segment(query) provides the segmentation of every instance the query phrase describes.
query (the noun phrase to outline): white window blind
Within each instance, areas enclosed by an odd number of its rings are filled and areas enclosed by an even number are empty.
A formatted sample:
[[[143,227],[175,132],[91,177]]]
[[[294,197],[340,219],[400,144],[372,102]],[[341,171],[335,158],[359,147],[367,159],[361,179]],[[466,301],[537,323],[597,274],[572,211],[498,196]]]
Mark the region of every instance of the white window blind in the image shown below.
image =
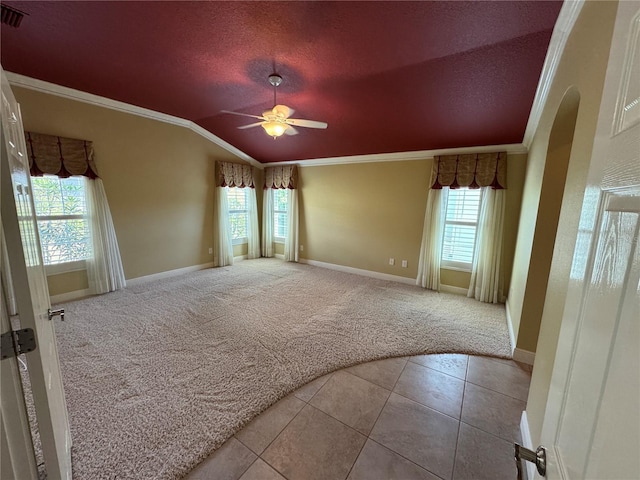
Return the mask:
[[[284,242],[287,236],[287,223],[288,201],[289,189],[273,189],[274,201],[273,203],[274,207],[274,237],[276,241]]]
[[[60,178],[56,176],[32,177],[32,189],[38,227],[42,249],[44,265],[54,265],[82,261],[90,257],[89,232],[89,225],[85,198],[84,177],[78,177]]]
[[[477,227],[481,197],[481,189],[475,189],[459,188],[461,189],[449,189],[448,196],[444,232],[442,254],[442,266],[466,269],[471,269],[475,247]]]
[[[229,224],[231,229],[232,241],[233,244],[247,243],[248,239],[248,201],[246,188],[241,188],[229,187],[227,189]]]

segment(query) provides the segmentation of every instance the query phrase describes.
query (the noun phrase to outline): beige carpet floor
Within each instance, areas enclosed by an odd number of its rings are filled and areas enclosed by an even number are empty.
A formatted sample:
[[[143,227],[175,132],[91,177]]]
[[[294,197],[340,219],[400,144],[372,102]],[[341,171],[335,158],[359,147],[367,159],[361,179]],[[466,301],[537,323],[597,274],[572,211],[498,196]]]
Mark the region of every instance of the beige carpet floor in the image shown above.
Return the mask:
[[[141,284],[113,293],[65,304],[66,322],[56,322],[62,371],[72,431],[74,480],[115,479],[179,479],[260,412],[291,391],[321,375],[346,366],[385,357],[432,353],[456,352],[509,357],[510,353],[504,306],[485,304],[459,296],[430,292],[420,288],[271,259],[242,261],[234,265]]]

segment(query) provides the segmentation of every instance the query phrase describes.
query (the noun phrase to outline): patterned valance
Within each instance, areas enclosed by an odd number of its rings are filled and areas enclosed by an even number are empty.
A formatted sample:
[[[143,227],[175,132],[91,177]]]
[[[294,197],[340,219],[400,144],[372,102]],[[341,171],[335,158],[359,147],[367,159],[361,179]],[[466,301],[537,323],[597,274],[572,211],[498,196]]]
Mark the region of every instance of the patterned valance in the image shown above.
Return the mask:
[[[217,177],[216,186],[225,187],[233,187],[242,188],[246,187],[255,188],[253,169],[250,165],[220,161],[216,163]]]
[[[26,141],[30,167],[31,176],[42,176],[46,174],[55,175],[62,178],[79,175],[94,179],[98,177],[96,168],[93,158],[93,151],[92,142],[84,140],[74,139],[31,132],[25,132]]]
[[[264,187],[266,189],[270,188],[275,189],[297,189],[298,183],[298,178],[297,165],[283,165],[285,166],[266,167],[264,175],[265,180]]]
[[[432,173],[432,189],[440,189],[445,186],[453,189],[461,187],[478,188],[490,186],[494,189],[507,189],[507,156],[505,151],[498,153],[488,153],[440,156],[434,158]]]

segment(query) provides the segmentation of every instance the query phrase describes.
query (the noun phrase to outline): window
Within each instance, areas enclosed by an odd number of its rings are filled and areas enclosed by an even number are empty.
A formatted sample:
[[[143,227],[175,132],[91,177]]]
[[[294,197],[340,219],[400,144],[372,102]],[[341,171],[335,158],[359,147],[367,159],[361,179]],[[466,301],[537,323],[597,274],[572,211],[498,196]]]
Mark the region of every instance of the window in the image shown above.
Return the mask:
[[[42,250],[44,266],[50,266],[67,264],[62,268],[47,268],[48,273],[56,273],[56,271],[66,271],[84,267],[84,260],[90,256],[89,233],[89,226],[85,198],[85,181],[83,177],[60,178],[55,176],[32,177],[32,186],[35,209]]]
[[[287,210],[288,203],[289,189],[275,189],[272,190],[274,198],[273,200],[274,210],[274,240],[277,242],[284,242],[287,236],[287,216],[288,208]]]
[[[442,266],[467,270],[471,269],[475,247],[477,226],[480,207],[481,193],[480,189],[459,188],[461,189],[449,189],[446,212],[442,253]]]
[[[227,190],[229,221],[233,244],[239,244],[248,243],[248,207],[247,188],[228,187]]]

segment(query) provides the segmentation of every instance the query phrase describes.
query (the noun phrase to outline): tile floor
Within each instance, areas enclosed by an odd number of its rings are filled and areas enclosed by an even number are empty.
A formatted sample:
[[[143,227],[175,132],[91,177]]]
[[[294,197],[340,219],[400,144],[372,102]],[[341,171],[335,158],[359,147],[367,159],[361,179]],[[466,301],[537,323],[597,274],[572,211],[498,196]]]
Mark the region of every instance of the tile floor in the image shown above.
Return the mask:
[[[278,402],[255,419],[189,474],[188,480],[310,480],[445,479],[496,480],[517,478],[513,457],[513,442],[520,440],[519,423],[528,393],[531,371],[529,366],[493,358],[451,354],[447,355],[426,355],[376,361],[337,371],[314,380]]]

